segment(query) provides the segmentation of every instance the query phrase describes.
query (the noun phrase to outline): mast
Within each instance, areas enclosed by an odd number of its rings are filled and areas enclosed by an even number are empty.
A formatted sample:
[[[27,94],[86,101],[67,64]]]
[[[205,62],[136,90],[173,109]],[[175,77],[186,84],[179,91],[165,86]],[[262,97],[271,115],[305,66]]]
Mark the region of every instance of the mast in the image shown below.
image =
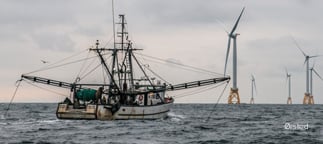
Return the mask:
[[[121,28],[121,32],[117,32],[117,34],[121,34],[121,51],[125,50],[124,49],[124,38],[125,36],[123,35],[127,34],[125,32],[125,19],[123,14],[120,14],[119,16],[121,20],[121,24],[120,22]],[[123,88],[122,86],[123,91],[127,91],[127,65],[125,64],[126,60],[126,54],[127,56],[128,48],[125,53],[125,57],[122,64],[122,67],[124,67],[124,70],[122,72],[124,73],[123,80],[124,78]],[[121,82],[121,79],[120,80]]]
[[[130,85],[131,83],[130,87],[131,89],[134,85],[133,76],[133,72],[132,59],[131,60],[132,54],[132,44],[129,39],[128,50],[129,48],[128,55],[129,62],[130,74]]]
[[[114,0],[112,0],[112,10],[113,26],[113,39],[114,41],[113,46],[112,59],[111,74],[112,75],[111,79],[114,79],[115,71],[118,71],[119,70],[119,66],[117,64],[117,69],[115,69],[115,66],[117,62],[118,64],[117,50],[116,46],[115,33],[116,35],[115,29],[115,25],[114,10]],[[120,76],[118,72],[118,78],[120,79]],[[119,82],[119,87],[121,87],[120,81]],[[110,85],[112,85],[112,81],[110,81]],[[110,86],[109,91],[111,91],[111,87]]]
[[[102,64],[103,64],[110,77],[110,84],[111,86],[109,88],[109,92],[111,92],[112,88],[116,88],[118,92],[119,93],[120,93],[120,89],[118,88],[117,84],[114,79],[113,73],[111,73],[104,59],[98,46],[99,44],[99,40],[97,40],[96,45],[96,49],[95,49],[98,54]],[[89,49],[92,50],[94,49]],[[102,48],[101,50],[103,50]]]

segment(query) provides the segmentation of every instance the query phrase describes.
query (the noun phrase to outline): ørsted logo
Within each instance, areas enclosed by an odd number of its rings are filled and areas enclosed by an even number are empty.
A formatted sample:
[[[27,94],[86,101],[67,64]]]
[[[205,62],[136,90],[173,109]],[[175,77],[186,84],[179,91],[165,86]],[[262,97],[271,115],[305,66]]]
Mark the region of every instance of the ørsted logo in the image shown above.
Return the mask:
[[[308,130],[309,128],[308,122],[307,124],[300,124],[296,123],[298,124],[285,123],[284,128],[287,130]]]

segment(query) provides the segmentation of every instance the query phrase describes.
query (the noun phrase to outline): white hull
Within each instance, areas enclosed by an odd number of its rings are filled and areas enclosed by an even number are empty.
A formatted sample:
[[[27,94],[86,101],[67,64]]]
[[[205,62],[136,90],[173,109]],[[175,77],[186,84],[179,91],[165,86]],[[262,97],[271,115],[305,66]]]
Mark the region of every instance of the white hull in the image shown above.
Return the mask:
[[[111,108],[106,105],[102,105],[90,104],[87,105],[86,108],[79,109],[75,109],[74,110],[73,105],[63,104],[59,104],[57,109],[57,113],[56,114],[58,118],[63,119],[81,119],[96,120],[94,119],[103,120],[120,120],[141,119],[158,119],[166,117],[168,112],[170,111],[170,107],[173,105],[173,101],[165,104],[154,105],[148,106],[120,106],[120,107],[117,111],[112,114],[111,109]]]

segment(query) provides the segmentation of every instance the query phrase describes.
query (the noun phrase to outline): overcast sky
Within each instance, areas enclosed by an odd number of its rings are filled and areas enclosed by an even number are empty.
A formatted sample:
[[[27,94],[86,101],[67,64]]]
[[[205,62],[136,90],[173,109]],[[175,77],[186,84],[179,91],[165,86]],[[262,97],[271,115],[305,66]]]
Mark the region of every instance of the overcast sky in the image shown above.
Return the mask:
[[[224,30],[230,31],[243,7],[246,8],[236,32],[241,34],[237,37],[238,45],[238,86],[242,103],[249,103],[251,95],[251,73],[255,76],[258,92],[255,98],[255,103],[287,103],[287,91],[285,66],[292,75],[292,97],[293,103],[302,104],[305,88],[305,76],[304,57],[291,39],[292,35],[305,52],[310,55],[323,54],[321,43],[323,39],[322,34],[323,18],[322,14],[323,6],[323,1],[317,0],[287,0],[283,1],[277,0],[267,1],[245,0],[205,0],[201,1],[195,0],[115,0],[115,14],[126,14],[130,35],[136,47],[144,49],[143,54],[170,60],[220,73],[223,73],[228,36]],[[54,62],[84,50],[93,45],[97,39],[103,44],[108,43],[112,36],[112,23],[111,0],[99,0],[95,1],[81,0],[2,0],[0,7],[0,80],[0,89],[1,93],[0,102],[9,102],[15,88],[15,81],[19,79],[21,74],[35,70],[44,66],[41,60]],[[58,102],[64,98],[40,89],[33,87],[24,82],[18,92],[14,102]],[[199,103],[216,102],[224,86],[206,92],[176,99],[176,102],[186,103],[195,102]],[[185,74],[173,72],[165,72],[165,68],[151,65],[156,72],[160,71],[162,76],[171,82],[208,78],[205,76]],[[323,104],[323,81],[314,75],[314,97],[315,103]],[[66,81],[72,81],[79,70],[72,73],[65,71],[58,72],[51,78],[57,78]],[[323,77],[323,69],[322,58],[317,58],[310,63],[315,62],[315,68]],[[220,102],[226,103],[229,92],[228,87]],[[229,75],[232,71],[231,53],[228,68]]]

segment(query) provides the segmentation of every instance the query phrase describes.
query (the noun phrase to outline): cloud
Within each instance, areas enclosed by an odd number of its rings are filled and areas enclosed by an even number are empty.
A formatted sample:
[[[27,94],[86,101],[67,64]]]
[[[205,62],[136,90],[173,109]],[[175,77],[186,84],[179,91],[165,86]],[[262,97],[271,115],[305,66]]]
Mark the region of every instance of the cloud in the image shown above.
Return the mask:
[[[73,41],[68,34],[60,33],[40,33],[32,35],[32,38],[34,42],[34,43],[38,45],[38,48],[43,49],[58,51],[65,51],[70,52],[74,50],[74,45],[75,45]]]
[[[224,3],[220,1],[208,0],[201,1],[191,0],[178,0],[167,2],[156,0],[122,1],[116,1],[117,12],[125,13],[130,16],[127,18],[131,21],[144,21],[153,25],[163,26],[159,28],[167,28],[172,27],[181,28],[181,26],[186,26],[215,25],[219,25],[218,20],[224,23],[226,27],[232,27],[234,19],[236,19],[241,10],[243,6],[242,2],[230,2]],[[150,27],[152,25],[146,25],[144,28]],[[230,11],[235,11],[236,13],[228,12]],[[230,10],[226,8],[231,6]],[[128,7],[123,7],[126,5]]]
[[[219,72],[223,72],[227,40],[227,36],[223,29],[231,29],[243,6],[247,7],[236,32],[241,33],[238,39],[238,64],[239,86],[243,100],[248,100],[250,76],[251,72],[256,75],[260,93],[272,95],[270,102],[279,102],[283,98],[278,94],[283,92],[280,83],[285,80],[284,67],[287,67],[292,74],[296,93],[303,95],[303,89],[305,74],[303,63],[305,59],[288,36],[292,34],[307,54],[323,54],[320,47],[323,36],[321,38],[323,21],[320,15],[322,8],[322,1],[295,0],[280,1],[276,0],[259,2],[251,0],[236,1],[208,0],[201,1],[193,0],[175,0],[171,1],[149,0],[115,0],[116,22],[118,22],[118,14],[126,14],[130,36],[137,48],[145,48],[144,53],[149,55],[166,59],[173,61],[206,69]],[[112,34],[111,0],[101,1],[73,0],[64,1],[32,0],[28,1],[14,0],[4,0],[0,6],[0,22],[1,68],[6,69],[1,71],[1,75],[6,76],[6,82],[15,81],[17,73],[13,76],[13,72],[22,73],[30,70],[40,64],[39,59],[46,58],[54,62],[58,55],[71,55],[74,51],[87,48],[99,39],[102,44],[106,43]],[[184,75],[185,70],[170,72],[166,67],[151,65],[154,70],[170,80],[178,82],[187,81],[189,76],[193,81],[202,77],[198,74]],[[259,95],[256,102],[269,102],[269,97]],[[317,58],[317,68],[319,72],[323,71],[319,58]],[[229,59],[228,72],[233,68]],[[315,93],[322,93],[319,88]],[[182,101],[190,101],[190,97]],[[224,26],[218,23],[219,19]],[[314,86],[320,87],[319,83]]]
[[[71,8],[72,3],[67,1],[63,4],[59,1],[44,1],[40,0],[28,1],[17,1],[13,0],[11,1],[7,1],[0,6],[0,16],[2,19],[0,22],[1,25],[10,24],[21,25],[29,28],[32,27],[38,27],[45,26],[49,24],[53,25],[54,24],[58,24],[75,22],[75,17],[73,12]]]

